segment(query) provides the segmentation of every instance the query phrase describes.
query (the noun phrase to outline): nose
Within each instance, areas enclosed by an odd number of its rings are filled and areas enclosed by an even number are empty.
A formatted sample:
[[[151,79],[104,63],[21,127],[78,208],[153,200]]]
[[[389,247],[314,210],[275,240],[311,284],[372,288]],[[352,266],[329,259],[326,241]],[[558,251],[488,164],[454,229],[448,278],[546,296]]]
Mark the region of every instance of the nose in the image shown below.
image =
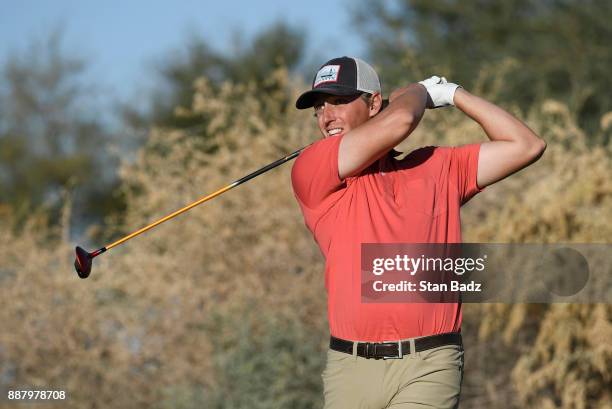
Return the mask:
[[[330,104],[329,102],[325,102],[323,108],[323,122],[327,125],[335,119],[336,107],[334,104]]]

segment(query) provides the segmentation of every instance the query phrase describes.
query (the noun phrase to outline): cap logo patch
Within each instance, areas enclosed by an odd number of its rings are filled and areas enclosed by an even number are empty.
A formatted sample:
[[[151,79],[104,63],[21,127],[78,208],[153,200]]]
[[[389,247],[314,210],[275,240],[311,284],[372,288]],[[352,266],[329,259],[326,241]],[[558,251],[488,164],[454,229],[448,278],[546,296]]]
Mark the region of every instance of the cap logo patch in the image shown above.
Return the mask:
[[[326,65],[318,71],[313,84],[313,89],[323,83],[334,82],[338,82],[338,76],[341,66],[339,65]]]

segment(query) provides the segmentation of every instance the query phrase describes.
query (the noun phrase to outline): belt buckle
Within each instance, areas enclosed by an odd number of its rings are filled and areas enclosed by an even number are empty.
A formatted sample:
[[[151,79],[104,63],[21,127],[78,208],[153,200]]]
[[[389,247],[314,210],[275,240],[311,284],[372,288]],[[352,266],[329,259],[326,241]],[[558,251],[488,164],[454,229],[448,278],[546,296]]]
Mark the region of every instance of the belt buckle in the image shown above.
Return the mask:
[[[382,358],[381,357],[377,357],[376,354],[376,349],[377,343],[367,342],[365,344],[366,349],[365,354],[365,358],[368,359],[373,359],[377,360]]]
[[[382,343],[397,343],[398,347],[398,355],[396,356],[383,356],[382,358],[383,360],[394,359],[403,359],[402,341],[386,341]]]

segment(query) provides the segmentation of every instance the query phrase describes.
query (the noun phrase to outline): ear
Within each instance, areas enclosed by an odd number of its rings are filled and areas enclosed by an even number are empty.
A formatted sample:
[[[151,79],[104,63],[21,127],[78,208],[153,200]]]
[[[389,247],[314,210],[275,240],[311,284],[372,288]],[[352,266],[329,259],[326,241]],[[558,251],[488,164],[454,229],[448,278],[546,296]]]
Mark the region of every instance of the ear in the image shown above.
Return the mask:
[[[382,97],[380,93],[374,93],[371,98],[371,101],[369,109],[369,116],[370,118],[378,114],[382,109]]]

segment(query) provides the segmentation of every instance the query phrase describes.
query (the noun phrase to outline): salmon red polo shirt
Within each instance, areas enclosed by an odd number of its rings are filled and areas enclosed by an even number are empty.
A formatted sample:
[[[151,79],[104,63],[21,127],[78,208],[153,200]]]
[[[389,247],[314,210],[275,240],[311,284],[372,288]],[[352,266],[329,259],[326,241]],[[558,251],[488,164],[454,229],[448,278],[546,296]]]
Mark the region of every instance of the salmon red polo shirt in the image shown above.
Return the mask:
[[[481,190],[476,183],[480,143],[454,147],[426,147],[415,150],[400,161],[388,153],[357,176],[340,180],[338,173],[338,154],[341,135],[324,138],[305,149],[296,160],[292,169],[292,185],[307,226],[312,233],[325,258],[325,285],[328,297],[328,319],[331,336],[354,341],[379,342],[460,331],[462,315],[460,303],[361,303],[361,243],[461,243],[460,207]]]

